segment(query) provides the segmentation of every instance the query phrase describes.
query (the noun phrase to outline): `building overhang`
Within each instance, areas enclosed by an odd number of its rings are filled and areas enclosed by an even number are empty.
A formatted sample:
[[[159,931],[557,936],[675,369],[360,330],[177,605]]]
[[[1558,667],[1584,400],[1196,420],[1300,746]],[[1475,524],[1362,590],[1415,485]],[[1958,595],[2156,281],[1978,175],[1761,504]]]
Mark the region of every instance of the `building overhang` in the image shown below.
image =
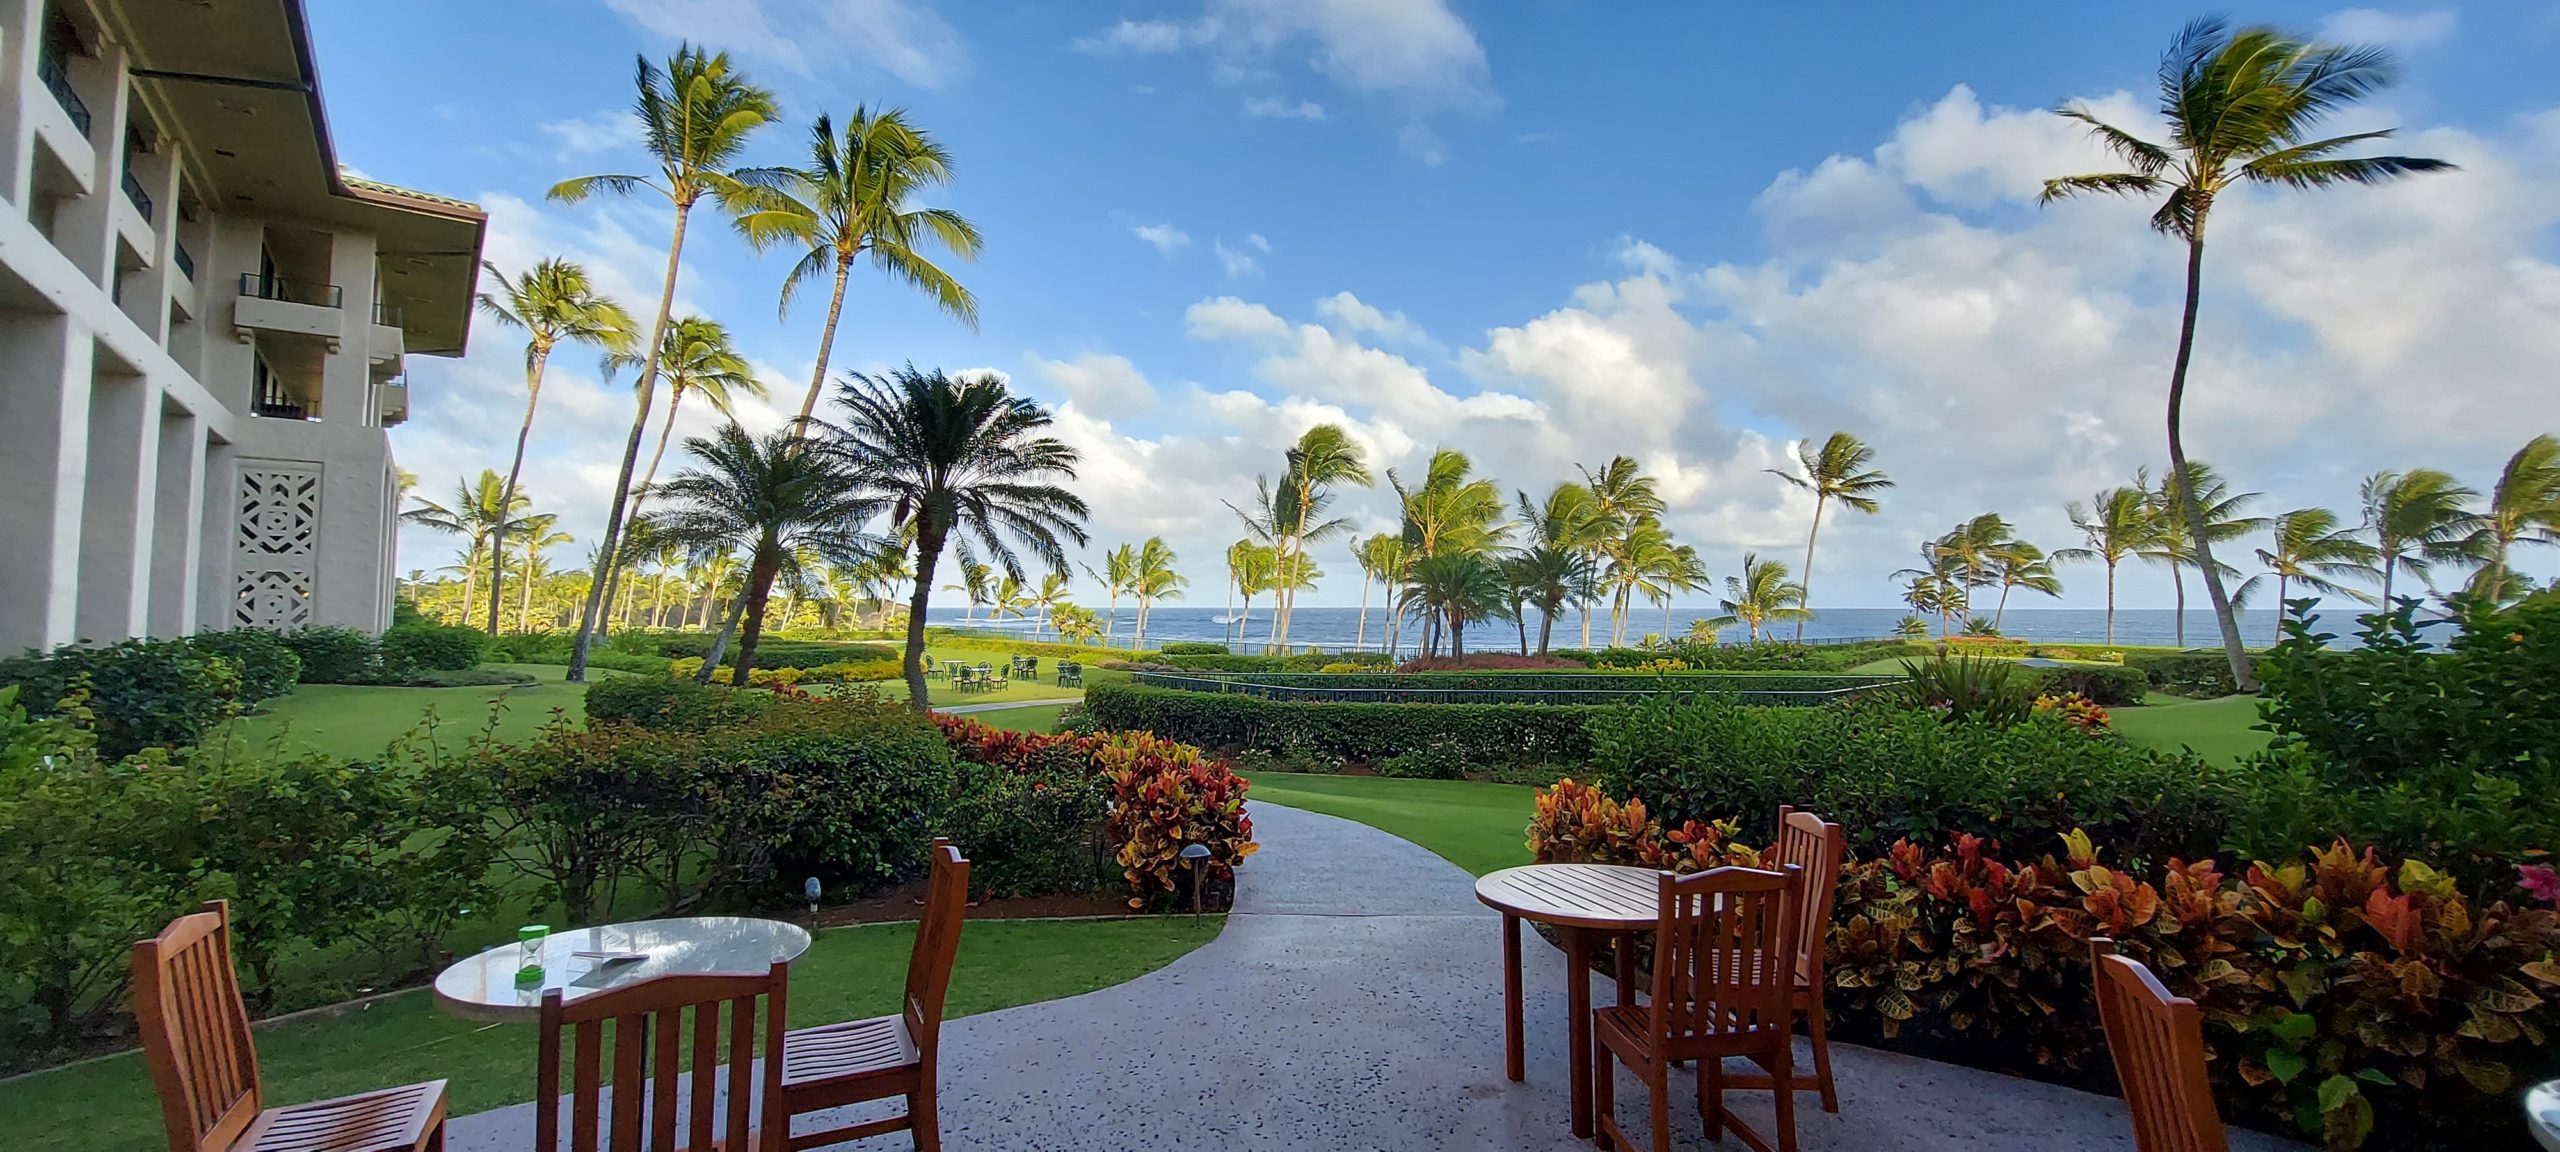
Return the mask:
[[[188,187],[218,212],[337,226],[370,233],[378,244],[381,302],[397,311],[409,352],[456,357],[465,350],[486,225],[485,212],[471,203],[349,176],[340,169],[331,143],[302,0],[217,0],[184,4],[161,0],[105,0],[98,8],[130,55],[130,76],[153,118],[188,143]]]

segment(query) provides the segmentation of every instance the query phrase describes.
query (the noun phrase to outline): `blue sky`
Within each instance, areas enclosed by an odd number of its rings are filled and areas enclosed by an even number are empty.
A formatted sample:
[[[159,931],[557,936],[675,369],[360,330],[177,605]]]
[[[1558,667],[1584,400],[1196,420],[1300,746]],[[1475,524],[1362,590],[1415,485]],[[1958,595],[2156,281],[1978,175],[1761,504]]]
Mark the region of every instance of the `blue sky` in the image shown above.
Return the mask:
[[[562,176],[639,167],[626,115],[635,53],[660,59],[685,37],[727,51],[780,97],[787,119],[756,143],[759,162],[794,162],[817,111],[903,105],[959,156],[957,180],[936,198],[984,228],[986,256],[958,269],[984,310],[974,333],[887,281],[856,274],[834,363],[995,369],[1060,410],[1062,433],[1084,450],[1098,545],[1164,533],[1211,600],[1235,525],[1225,510],[1311,421],[1342,421],[1387,465],[1413,470],[1435,445],[1463,447],[1507,486],[1539,490],[1620,452],[1664,476],[1675,530],[1727,575],[1747,550],[1797,555],[1808,507],[1771,476],[1795,439],[1845,427],[1872,441],[1902,486],[1879,515],[1826,524],[1817,589],[1823,603],[1881,605],[1916,542],[1982,510],[2001,511],[2047,548],[2074,544],[2062,507],[2165,457],[2156,413],[2174,333],[2177,253],[2128,205],[2033,206],[2036,179],[2104,164],[2046,108],[2073,98],[2147,130],[2156,57],[2184,16],[2154,4],[1761,6],[1352,0],[932,5],[919,0],[684,0],[406,5],[310,0],[323,87],[342,161],[370,176],[478,201],[492,212],[489,255],[510,270],[555,252],[581,260],[638,312],[655,300],[667,219],[645,201],[563,208],[541,197]],[[2349,510],[2357,478],[2382,467],[2443,466],[2482,486],[2522,439],[2560,421],[2560,3],[2455,7],[2262,4],[2238,15],[2395,47],[2405,80],[2337,127],[2401,126],[2401,150],[2456,159],[2464,171],[2381,191],[2238,197],[2216,225],[2189,443],[2278,510],[2314,503]],[[395,445],[431,495],[504,458],[521,400],[520,342],[483,326],[465,360],[413,362],[417,414]],[[729,324],[786,407],[806,382],[823,301],[774,315],[784,256],[757,257],[715,221],[698,218],[677,302]],[[586,547],[599,522],[629,399],[570,355],[546,390],[530,489]],[[2129,574],[2123,604],[2166,605],[2166,573]],[[403,568],[449,563],[450,541],[410,533]],[[1345,502],[1367,531],[1387,526],[1384,492]],[[2073,578],[2066,605],[2096,605],[2101,581],[2095,569]],[[1338,577],[1310,601],[1356,603],[1357,583]]]

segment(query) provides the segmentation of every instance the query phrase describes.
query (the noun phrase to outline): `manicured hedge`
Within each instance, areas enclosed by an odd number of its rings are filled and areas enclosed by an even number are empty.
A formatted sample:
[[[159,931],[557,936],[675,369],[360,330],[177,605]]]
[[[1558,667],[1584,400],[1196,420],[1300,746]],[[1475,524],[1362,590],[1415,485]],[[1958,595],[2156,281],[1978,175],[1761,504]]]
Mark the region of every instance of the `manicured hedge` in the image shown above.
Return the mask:
[[[382,663],[389,668],[455,671],[476,668],[488,647],[490,636],[475,628],[421,622],[396,626],[383,633],[379,641]]]
[[[1676,642],[1657,648],[1552,649],[1550,654],[1602,669],[1631,669],[1675,661],[1689,669],[1733,671],[1829,671],[1849,668],[1888,656],[1908,654],[1918,649],[1901,639],[1837,644],[1797,644],[1781,642],[1729,645]]]
[[[1579,763],[1591,747],[1583,724],[1596,710],[1580,706],[1299,703],[1134,685],[1096,685],[1086,693],[1085,710],[1104,730],[1141,731],[1208,748],[1276,754],[1310,754],[1332,760],[1368,763],[1429,748],[1487,769],[1537,763]]]
[[[2130,651],[2125,654],[2125,666],[2142,672],[2150,686],[2162,692],[2180,696],[2210,698],[2229,695],[2237,691],[2227,656],[2221,652],[2148,652]]]
[[[770,699],[759,693],[742,693],[723,687],[697,684],[689,679],[635,676],[602,678],[590,683],[585,694],[586,715],[591,725],[625,723],[646,728],[696,732],[745,721],[761,713]]]
[[[1166,643],[1160,646],[1159,650],[1161,654],[1169,656],[1182,655],[1225,655],[1230,653],[1230,647],[1224,643],[1179,641]]]
[[[222,632],[200,633],[185,640],[191,648],[223,657],[234,665],[240,677],[240,698],[244,704],[254,704],[290,693],[301,680],[301,660],[278,633],[257,629],[239,629]]]
[[[16,687],[18,705],[39,718],[86,711],[101,754],[111,761],[151,747],[172,748],[195,744],[209,729],[242,708],[242,677],[233,661],[180,640],[130,640],[106,646],[65,645],[48,653],[32,652],[0,663],[0,688]]]
[[[1387,670],[1393,663],[1384,653],[1306,653],[1296,655],[1212,654],[1151,656],[1140,654],[1127,658],[1134,664],[1194,671],[1234,672],[1318,672],[1330,665],[1350,664]]]
[[[1292,672],[1248,673],[1220,678],[1229,682],[1285,688],[1367,690],[1458,691],[1507,690],[1569,692],[1813,692],[1886,684],[1896,679],[1888,676],[1854,676],[1832,673],[1732,673],[1716,672],[1649,674],[1588,672],[1386,672],[1314,673]]]
[[[2024,852],[2080,827],[2140,861],[2206,854],[2218,848],[2241,790],[2238,770],[2212,765],[2190,752],[2159,752],[2088,734],[2049,715],[2011,726],[1946,722],[1930,711],[1895,707],[1773,708],[1665,699],[1604,709],[1590,723],[1590,778],[1613,794],[1638,796],[1666,821],[1740,819],[1748,835],[1765,840],[1772,814],[1781,803],[1809,808],[1845,825],[1855,851],[1879,854],[1899,837],[1935,844],[1961,833],[2001,840]]]
[[[2081,694],[2104,707],[2139,705],[2151,684],[2142,672],[2133,668],[2109,665],[2065,665],[2056,667],[2019,667],[2016,672],[2035,695]]]

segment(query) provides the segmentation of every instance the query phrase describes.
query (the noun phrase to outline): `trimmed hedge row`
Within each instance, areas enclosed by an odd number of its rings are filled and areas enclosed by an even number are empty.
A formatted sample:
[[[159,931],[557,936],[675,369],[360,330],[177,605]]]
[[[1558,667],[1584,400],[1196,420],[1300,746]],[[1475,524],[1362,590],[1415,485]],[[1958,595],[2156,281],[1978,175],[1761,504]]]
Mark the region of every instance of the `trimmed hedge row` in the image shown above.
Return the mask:
[[[1144,667],[1158,666],[1181,670],[1223,672],[1320,672],[1327,666],[1349,664],[1386,670],[1393,666],[1390,658],[1382,653],[1309,653],[1285,656],[1241,654],[1184,654],[1165,653],[1144,659],[1131,659],[1131,663]]]
[[[2115,707],[2140,704],[2151,683],[2141,671],[2133,668],[2110,665],[2066,665],[2055,667],[2021,667],[2015,670],[2018,677],[2035,695],[2062,695],[2078,693],[2102,706]]]
[[[1550,649],[1550,654],[1598,668],[1632,669],[1673,659],[1694,670],[1735,671],[1833,671],[1912,651],[1914,646],[1900,639],[1817,645],[1776,642],[1736,645],[1704,644],[1678,641],[1656,648],[1615,647],[1597,650],[1570,648]]]
[[[1895,677],[1813,672],[1745,673],[1709,672],[1656,674],[1522,671],[1518,672],[1335,672],[1283,672],[1243,674],[1230,678],[1240,682],[1289,688],[1470,691],[1721,692],[1784,691],[1811,692],[1887,683]]]
[[[1580,706],[1520,705],[1428,705],[1286,702],[1231,695],[1132,685],[1098,685],[1088,690],[1083,707],[1104,730],[1136,730],[1212,749],[1368,762],[1424,751],[1488,768],[1552,762],[1578,763],[1590,753],[1590,739],[1584,724],[1598,709]]]

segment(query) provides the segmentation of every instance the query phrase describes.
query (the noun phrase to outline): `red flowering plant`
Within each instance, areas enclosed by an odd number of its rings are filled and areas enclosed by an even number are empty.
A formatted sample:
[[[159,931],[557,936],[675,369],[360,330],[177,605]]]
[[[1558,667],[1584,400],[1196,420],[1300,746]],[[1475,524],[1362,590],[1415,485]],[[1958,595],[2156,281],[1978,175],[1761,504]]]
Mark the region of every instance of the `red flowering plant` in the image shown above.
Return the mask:
[[[2040,695],[2033,703],[2034,712],[2049,714],[2085,731],[2096,732],[2108,730],[2112,724],[2107,710],[2080,692]]]

